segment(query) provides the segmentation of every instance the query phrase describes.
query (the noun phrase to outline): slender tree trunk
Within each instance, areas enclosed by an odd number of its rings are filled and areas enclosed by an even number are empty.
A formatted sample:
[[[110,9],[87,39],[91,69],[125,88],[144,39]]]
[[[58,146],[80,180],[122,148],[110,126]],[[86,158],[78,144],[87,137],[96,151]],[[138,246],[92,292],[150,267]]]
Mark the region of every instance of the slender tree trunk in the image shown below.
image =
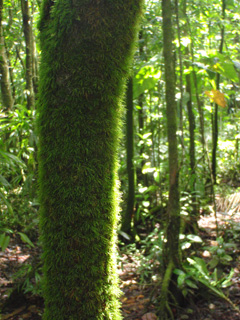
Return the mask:
[[[39,25],[42,54],[41,59],[38,108],[39,152],[39,176],[41,208],[40,213],[40,221],[44,254],[44,291],[45,305],[44,320],[116,320],[121,319],[118,300],[119,294],[115,255],[116,228],[118,212],[117,152],[120,129],[120,122],[122,113],[121,100],[137,33],[136,26],[141,10],[141,0],[115,1],[95,0],[45,0],[42,7],[41,18]]]
[[[190,227],[191,228],[196,231],[197,230],[198,208],[195,184],[196,186],[196,170],[195,165],[196,161],[195,154],[195,118],[193,110],[192,98],[191,75],[189,72],[186,76],[186,92],[188,93],[189,97],[187,104],[188,115],[189,131],[190,140],[189,149],[190,164],[191,174],[191,180],[190,178],[191,183],[190,188],[191,188],[192,212],[192,223]],[[183,13],[186,20],[187,21],[187,5],[186,0],[183,3]],[[186,56],[190,58],[190,51],[189,47],[186,47],[185,52]],[[184,35],[187,36],[188,34],[187,26],[187,22],[184,28]],[[186,69],[189,69],[189,62],[185,60],[185,65]]]
[[[4,39],[2,22],[3,16],[3,0],[0,0],[0,63],[1,83],[1,95],[3,107],[7,110],[9,110],[13,107],[14,101],[12,94],[11,84],[10,77],[8,61],[7,56]]]
[[[32,31],[31,20],[29,10],[29,4],[28,0],[21,0],[21,5],[23,21],[23,28],[25,40],[26,48],[25,47],[26,53],[26,84],[27,104],[27,108],[29,109],[33,109],[35,104],[35,96],[33,82],[33,56],[34,58],[33,49],[33,35]]]
[[[126,139],[127,161],[128,188],[127,205],[125,214],[123,218],[122,231],[126,232],[128,235],[132,235],[131,224],[134,215],[135,199],[135,170],[133,158],[134,158],[134,130],[133,107],[133,82],[132,78],[129,78],[127,88],[127,101],[126,106],[127,110],[126,119]]]
[[[191,183],[190,187],[191,189],[192,211],[192,221],[191,226],[195,232],[197,231],[198,227],[197,222],[199,214],[198,210],[198,206],[196,194],[196,169],[195,164],[196,166],[195,157],[195,117],[193,111],[192,99],[191,80],[191,75],[187,73],[186,78],[186,91],[189,95],[189,99],[187,103],[188,116],[189,128],[190,143],[189,148],[190,166],[191,170],[191,180],[190,178]]]
[[[181,38],[181,34],[179,18],[179,4],[178,0],[175,0],[175,9],[176,15],[177,33],[179,45],[178,49],[179,59],[180,76],[179,80],[180,80],[179,86],[180,84],[180,89],[181,97],[179,102],[180,124],[181,139],[182,151],[182,160],[180,161],[183,161],[184,155],[184,138],[183,119],[183,96],[184,92],[183,83],[183,66]]]
[[[145,116],[144,111],[144,101],[145,97],[144,93],[140,95],[138,99],[138,104],[140,108],[139,110],[138,108],[138,126],[139,132],[142,136],[143,135],[144,129],[144,120]],[[142,183],[146,186],[148,186],[148,175],[142,173],[142,168],[143,168],[146,161],[142,156],[144,152],[144,144],[141,144],[140,148],[139,149],[140,157],[142,157],[141,166],[137,176],[138,180],[138,182]],[[140,59],[144,60],[144,42],[142,41],[140,41],[139,46],[139,53]],[[144,38],[143,31],[142,29],[139,33],[139,40],[143,40]]]
[[[169,198],[167,212],[166,242],[163,253],[165,261],[165,270],[160,300],[161,320],[167,319],[166,311],[170,309],[167,307],[168,303],[168,295],[170,287],[170,281],[172,278],[172,272],[175,267],[179,267],[181,263],[181,258],[179,246],[180,220],[179,192],[178,185],[179,168],[178,165],[178,145],[176,131],[177,133],[177,106],[175,98],[175,79],[174,58],[172,44],[173,37],[172,32],[172,15],[171,0],[162,0],[163,32],[163,47],[165,71],[166,95],[167,132],[168,136],[169,171],[169,181],[170,185],[169,190]]]
[[[212,158],[212,169],[213,183],[216,184],[217,170],[217,155],[218,135],[218,106],[216,103],[214,108],[213,123],[213,127],[212,131],[213,139]],[[221,28],[221,39],[219,49],[219,51],[220,55],[223,51],[224,37],[224,25],[222,25]],[[222,0],[222,21],[224,24],[226,5],[225,0]],[[220,86],[220,75],[218,72],[216,82],[216,89],[219,90]]]
[[[35,98],[38,92],[38,62],[39,60],[36,47],[36,38],[34,34],[32,27],[31,29],[31,41],[32,49],[31,47],[32,53],[32,79]],[[32,9],[31,16],[31,26],[33,26],[33,19],[35,11],[35,2],[36,1],[32,0],[31,5]]]

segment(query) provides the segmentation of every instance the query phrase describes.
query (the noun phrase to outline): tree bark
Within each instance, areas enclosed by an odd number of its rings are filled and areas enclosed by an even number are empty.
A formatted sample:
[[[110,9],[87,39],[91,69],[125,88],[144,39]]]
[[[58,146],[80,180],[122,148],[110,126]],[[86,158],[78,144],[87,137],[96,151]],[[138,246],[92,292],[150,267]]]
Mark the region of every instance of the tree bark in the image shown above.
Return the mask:
[[[4,39],[2,22],[3,18],[3,0],[0,0],[0,63],[1,83],[1,95],[3,107],[7,110],[11,110],[13,106],[14,102],[13,96],[12,93],[10,77],[8,61],[7,56]]]
[[[26,58],[26,84],[27,104],[27,108],[30,109],[34,109],[35,103],[35,97],[33,81],[33,63],[34,57],[33,48],[33,37],[31,21],[29,10],[29,4],[28,0],[21,0],[21,6],[23,21],[23,28],[25,40],[26,48],[25,46]]]
[[[126,139],[127,161],[127,167],[128,185],[127,206],[125,214],[123,218],[122,228],[121,229],[129,235],[132,236],[132,230],[131,223],[133,219],[134,214],[135,200],[135,170],[133,158],[134,158],[134,130],[133,107],[133,82],[132,78],[129,78],[127,88],[127,104],[126,109],[127,107],[126,118]]]
[[[44,253],[44,291],[45,305],[44,320],[101,320],[120,319],[118,279],[116,274],[115,247],[118,212],[117,152],[122,112],[121,101],[132,55],[137,32],[136,28],[141,9],[141,0],[115,1],[95,0],[45,0],[42,7],[41,18],[39,25],[42,54],[41,58],[38,109],[39,153],[40,214],[41,236]]]
[[[175,76],[174,59],[172,43],[173,37],[172,32],[172,13],[171,0],[162,0],[162,10],[163,22],[162,26],[163,32],[163,50],[164,58],[165,78],[166,100],[167,127],[168,141],[169,169],[169,198],[167,210],[167,216],[166,239],[167,241],[163,249],[164,263],[165,270],[163,278],[163,283],[160,299],[161,320],[167,319],[167,310],[169,310],[168,301],[168,296],[169,290],[173,289],[171,286],[172,273],[173,269],[177,267],[179,268],[181,264],[181,258],[179,244],[180,222],[180,210],[179,199],[178,178],[179,174],[178,157],[178,144],[176,132],[177,132],[177,104],[175,98]],[[175,291],[171,293],[175,296]]]
[[[218,136],[218,105],[215,103],[213,118],[212,139],[213,139],[212,158],[212,170],[213,184],[216,184],[217,174],[217,156]],[[224,25],[222,25],[221,28],[221,39],[219,47],[219,51],[220,55],[223,51],[224,37]],[[222,22],[224,22],[225,16],[226,4],[225,0],[222,0]],[[218,72],[216,82],[216,89],[219,90],[220,86],[220,75]]]

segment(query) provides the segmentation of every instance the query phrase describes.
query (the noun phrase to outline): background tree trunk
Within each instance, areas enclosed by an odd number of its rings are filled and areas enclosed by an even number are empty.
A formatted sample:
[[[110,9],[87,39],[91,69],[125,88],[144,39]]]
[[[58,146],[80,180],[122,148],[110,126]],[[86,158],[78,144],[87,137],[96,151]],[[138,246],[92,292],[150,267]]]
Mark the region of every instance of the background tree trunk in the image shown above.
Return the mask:
[[[45,0],[43,3],[40,23],[42,55],[40,70],[39,101],[38,105],[39,115],[38,123],[39,135],[39,164],[41,211],[41,223],[45,281],[44,285],[45,307],[44,320],[80,320],[120,319],[118,280],[116,273],[115,246],[118,211],[117,154],[122,110],[120,100],[124,90],[124,85],[128,72],[137,31],[136,24],[140,14],[141,0],[124,1],[120,0],[109,1],[99,0],[65,0],[57,1]]]
[[[11,84],[10,79],[9,67],[7,57],[3,32],[2,20],[3,18],[3,0],[0,0],[0,63],[1,83],[1,95],[3,107],[9,110],[13,107],[14,101],[12,94]]]
[[[215,103],[212,124],[212,137],[213,141],[212,154],[212,170],[213,184],[216,184],[217,172],[217,156],[218,136],[218,104]],[[223,25],[221,27],[221,38],[219,48],[219,52],[221,55],[223,51],[224,39],[224,24],[226,5],[225,0],[222,0],[222,21]],[[220,88],[220,75],[221,74],[217,73],[216,84],[216,89],[219,90]]]
[[[33,81],[33,73],[34,67],[33,69],[34,63],[33,65],[34,56],[33,47],[34,49],[33,39],[33,35],[31,21],[29,10],[29,5],[28,0],[21,0],[21,5],[23,21],[23,28],[26,46],[25,51],[26,49],[26,84],[27,104],[27,108],[29,109],[33,109],[35,104],[35,97]]]
[[[167,313],[169,309],[168,306],[168,297],[172,276],[173,269],[180,266],[181,262],[179,243],[180,223],[180,210],[179,199],[178,178],[179,174],[178,159],[178,144],[176,132],[177,132],[177,104],[175,98],[175,77],[174,58],[172,44],[173,37],[172,32],[172,13],[171,0],[162,0],[163,32],[163,51],[164,55],[165,77],[166,99],[167,128],[168,142],[169,168],[169,197],[167,211],[166,243],[163,249],[164,261],[164,272],[163,281],[160,299],[161,320],[168,318]],[[174,296],[176,292],[172,292]]]
[[[127,167],[128,185],[127,206],[125,214],[123,218],[122,231],[126,232],[130,236],[132,233],[131,223],[134,215],[135,197],[135,179],[134,154],[134,130],[133,107],[133,82],[132,78],[129,78],[127,88],[127,103],[126,109],[127,107],[126,118],[126,138],[127,160]]]

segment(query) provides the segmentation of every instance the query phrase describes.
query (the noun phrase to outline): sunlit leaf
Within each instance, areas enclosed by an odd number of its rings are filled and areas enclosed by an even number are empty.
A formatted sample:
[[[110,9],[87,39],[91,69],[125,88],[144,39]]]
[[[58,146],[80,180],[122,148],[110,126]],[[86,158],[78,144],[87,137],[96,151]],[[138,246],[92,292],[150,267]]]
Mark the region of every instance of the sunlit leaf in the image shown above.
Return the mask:
[[[134,99],[138,97],[142,94],[147,90],[149,90],[153,89],[158,81],[161,77],[161,71],[157,68],[152,65],[146,65],[140,69],[136,75],[133,80],[133,97]]]
[[[202,240],[199,236],[191,234],[187,235],[187,238],[192,241],[197,243],[201,243],[202,241]]]
[[[210,91],[205,91],[205,94],[213,101],[217,104],[222,107],[226,107],[226,101],[223,93],[222,93],[218,90],[212,90]]]

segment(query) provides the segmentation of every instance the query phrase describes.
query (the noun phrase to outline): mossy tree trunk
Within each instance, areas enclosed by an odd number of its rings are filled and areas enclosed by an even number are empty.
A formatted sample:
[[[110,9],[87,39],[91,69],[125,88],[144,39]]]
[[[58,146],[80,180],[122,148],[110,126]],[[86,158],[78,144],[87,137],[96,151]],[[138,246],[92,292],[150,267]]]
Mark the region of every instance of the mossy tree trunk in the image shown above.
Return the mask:
[[[44,255],[44,291],[45,305],[44,320],[100,320],[121,319],[118,300],[119,294],[115,257],[116,228],[118,215],[117,150],[120,131],[120,122],[122,113],[121,100],[133,50],[137,23],[141,10],[141,0],[55,0],[44,0],[42,6],[41,19],[39,24],[42,55],[41,59],[38,110],[39,150],[39,176],[41,208],[40,213],[40,222]]]
[[[174,58],[172,44],[173,37],[172,32],[172,5],[171,0],[162,0],[162,9],[163,23],[162,27],[163,31],[163,45],[165,77],[166,101],[167,128],[168,142],[169,168],[169,198],[167,211],[166,242],[163,252],[164,260],[164,269],[163,282],[161,290],[160,303],[160,320],[168,319],[168,313],[170,310],[168,303],[168,295],[172,288],[171,283],[173,269],[181,266],[181,258],[179,246],[180,220],[179,190],[178,185],[179,168],[178,163],[178,155],[177,126],[177,104],[175,98],[175,75]],[[176,291],[171,293],[175,296]]]

